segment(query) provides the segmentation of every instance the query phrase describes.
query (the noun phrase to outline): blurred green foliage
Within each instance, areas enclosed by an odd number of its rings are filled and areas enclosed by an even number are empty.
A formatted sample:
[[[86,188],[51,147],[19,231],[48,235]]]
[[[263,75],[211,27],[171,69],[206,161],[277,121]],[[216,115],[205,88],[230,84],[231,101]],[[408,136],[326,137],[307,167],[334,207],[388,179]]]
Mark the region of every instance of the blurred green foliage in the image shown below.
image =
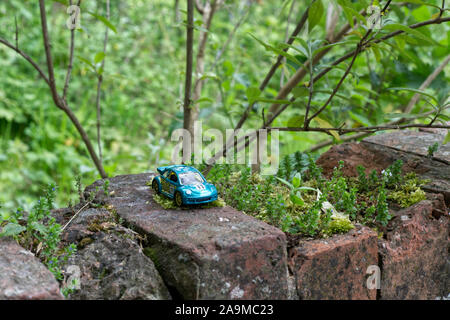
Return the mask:
[[[183,125],[182,105],[185,63],[185,1],[180,1],[180,21],[176,21],[175,1],[151,0],[111,1],[111,23],[118,33],[111,32],[106,56],[102,101],[102,136],[105,169],[109,175],[153,171],[156,166],[169,163],[172,151],[171,132]],[[0,45],[0,200],[7,211],[20,205],[27,209],[44,185],[54,182],[60,187],[56,204],[63,207],[78,199],[75,182],[79,176],[84,184],[91,183],[98,175],[76,130],[67,118],[54,106],[49,89],[31,66],[10,49]],[[284,40],[290,1],[257,1],[252,4],[247,17],[236,33],[227,50],[212,68],[218,53],[242,15],[246,13],[248,1],[229,1],[215,14],[206,50],[206,67],[209,79],[203,91],[200,118],[204,123],[204,129],[215,128],[222,130],[233,127],[249,103],[247,96],[248,89],[259,85],[275,59],[275,54],[262,46],[251,35],[275,46]],[[435,45],[405,34],[375,47],[357,58],[351,74],[329,108],[321,116],[322,120],[337,127],[343,124],[354,127],[379,124],[400,118],[413,92],[387,90],[393,87],[418,88],[449,52],[450,28],[448,23],[417,29],[423,36],[435,40]],[[96,136],[95,117],[96,75],[86,61],[93,63],[103,49],[104,23],[88,12],[104,16],[106,0],[98,1],[83,1],[81,11],[82,31],[77,31],[74,64],[68,101],[94,143]],[[19,47],[31,56],[45,70],[45,59],[37,1],[8,0],[0,2],[0,36],[15,44],[15,18],[18,26]],[[66,26],[68,1],[47,1],[47,11],[58,89],[62,90],[68,59],[70,32]],[[399,5],[395,0],[388,17],[392,22],[408,25],[431,18],[438,10],[431,6],[416,4]],[[320,133],[286,133],[281,134],[281,154],[285,155],[304,150],[329,137]],[[320,107],[343,73],[337,67],[316,85],[312,108]],[[440,103],[448,99],[450,70],[447,66],[426,91]],[[299,36],[316,46],[325,38],[326,13],[315,15],[310,34],[307,27]],[[307,95],[300,97],[273,125],[283,126],[303,115]],[[353,48],[355,43],[346,43],[335,47],[314,69],[319,70]],[[270,105],[260,101],[252,111],[246,127],[252,128],[262,125],[261,112]],[[280,74],[279,70],[261,96],[274,99],[280,87]],[[295,1],[290,32],[310,1]],[[336,1],[357,11],[367,7],[371,1]],[[300,67],[289,60],[283,65],[286,80]],[[421,114],[433,108],[421,100],[412,110],[411,114]],[[337,30],[347,22],[347,13],[339,15]],[[351,34],[344,40],[359,40],[358,34]],[[293,50],[299,62],[307,58]],[[333,1],[322,1],[325,9]],[[439,6],[441,1],[426,1]],[[377,38],[387,33],[381,30]],[[194,19],[201,20],[197,12]]]

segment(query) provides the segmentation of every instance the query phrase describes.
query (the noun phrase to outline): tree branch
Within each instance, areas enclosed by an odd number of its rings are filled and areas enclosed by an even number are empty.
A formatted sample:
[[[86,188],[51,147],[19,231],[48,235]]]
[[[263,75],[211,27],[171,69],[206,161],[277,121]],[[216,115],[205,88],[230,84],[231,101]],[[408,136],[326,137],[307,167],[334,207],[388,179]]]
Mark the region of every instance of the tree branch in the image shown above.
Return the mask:
[[[204,14],[204,11],[205,9],[204,5],[201,4],[200,0],[195,0],[195,7],[198,12],[202,15]]]
[[[54,70],[53,60],[52,58],[50,41],[48,31],[46,14],[45,9],[45,0],[39,0],[40,9],[41,23],[43,35],[44,45],[46,56],[47,64],[49,79],[49,84],[53,99],[58,107],[62,109],[62,104],[58,95],[55,81]]]
[[[187,0],[187,22],[186,33],[187,37],[186,44],[186,57],[185,88],[184,103],[183,107],[184,111],[184,128],[188,128],[190,124],[191,120],[190,115],[191,99],[192,79],[193,57],[193,42],[194,20],[194,0]]]
[[[103,81],[103,74],[105,65],[106,55],[108,40],[108,32],[110,28],[106,27],[104,39],[104,43],[103,50],[105,56],[102,61],[100,71],[102,72],[98,76],[97,91],[96,102],[96,106],[97,124],[96,122],[97,130],[97,142],[99,158],[100,162],[103,162],[101,139],[101,89]],[[110,17],[110,0],[106,0],[106,17],[109,21]]]
[[[325,69],[314,78],[315,83],[332,69],[332,67],[337,65],[355,55],[356,50],[348,53],[334,62],[330,67]],[[414,29],[433,24],[438,24],[450,21],[450,17],[443,18],[438,16],[438,18],[429,20],[411,25],[408,27]],[[205,170],[207,174],[211,168],[214,162],[221,157],[226,156],[227,149],[230,147],[227,143],[223,148],[223,149],[211,158],[208,162],[209,164]],[[275,113],[270,118],[267,124],[264,125],[260,128],[266,128],[291,104],[285,104],[280,109],[278,104],[272,105],[272,107],[276,105]],[[377,43],[381,42],[403,33],[405,31],[399,30],[378,39],[373,40],[372,42]],[[321,131],[340,130],[341,133],[361,132],[365,129],[359,129],[352,131],[349,129],[346,131],[341,128],[327,128]],[[399,129],[406,128],[406,127],[392,125],[388,126],[381,130]],[[345,30],[349,26],[345,26],[339,34],[343,35],[349,30]],[[324,56],[320,54],[330,49],[325,49],[314,58],[320,56],[319,60]],[[362,46],[360,52],[366,51],[367,46]],[[295,101],[295,98],[290,98],[291,103]],[[301,78],[303,78],[303,75],[299,75],[297,79]],[[339,41],[340,38],[337,36],[335,41]],[[310,128],[306,131],[315,131]],[[424,127],[430,127],[427,125],[421,125]],[[305,131],[303,127],[302,130],[296,130],[299,131]],[[304,67],[298,71],[304,70]],[[295,74],[290,81],[296,76]],[[277,96],[277,100],[281,97]],[[368,130],[370,131],[370,126]]]
[[[278,68],[282,62],[284,57],[281,55],[279,55],[275,63],[274,63],[259,87],[262,92],[266,87]],[[294,42],[295,38],[300,32],[303,28],[308,18],[309,7],[304,13],[297,25],[295,29],[292,33],[286,44],[290,45]],[[250,111],[254,107],[254,103],[247,107],[237,124],[234,130],[239,130],[247,119]],[[287,52],[288,47],[282,50]]]
[[[450,125],[444,125],[422,124],[407,124],[403,125],[385,125],[364,127],[352,128],[330,128],[310,127],[306,129],[302,127],[270,127],[266,129],[273,130],[295,132],[321,132],[328,133],[331,131],[337,131],[340,135],[348,133],[359,132],[374,132],[384,130],[395,130],[409,128],[433,128],[450,129]]]
[[[442,71],[450,61],[450,53],[444,60],[442,64],[432,72],[422,84],[419,88],[419,90],[423,90],[427,88],[433,81]],[[405,113],[409,113],[413,108],[414,106],[419,100],[422,95],[418,94],[417,92],[412,98],[405,109]]]
[[[418,90],[422,90],[426,89],[445,67],[450,61],[450,54],[444,60],[427,78],[421,85]],[[428,115],[433,114],[435,110],[433,110],[423,114],[416,116],[418,117],[408,118],[402,117],[401,119],[387,123],[386,125],[396,125],[409,122],[418,118]],[[334,144],[334,140],[330,138],[330,140],[322,142],[308,149],[308,152],[313,152],[325,147],[329,146]],[[403,113],[410,113],[415,104],[417,103],[421,96],[419,93],[416,93],[411,99],[408,104]],[[354,135],[347,137],[342,138],[341,141],[344,142],[351,141],[368,136],[372,133],[359,133]]]
[[[13,50],[16,52],[32,65],[38,72],[39,74],[48,85],[50,85],[49,79],[43,71],[33,59],[24,52],[10,43],[6,40],[2,38],[0,38],[0,43]]]
[[[56,86],[54,74],[54,69],[52,57],[51,53],[51,49],[50,40],[48,32],[46,15],[45,8],[45,0],[39,0],[41,20],[44,44],[46,54],[47,64],[49,76],[49,81],[48,83],[51,90],[52,96],[55,104],[59,109],[63,110],[75,126],[81,137],[88,151],[102,178],[106,178],[107,175],[104,169],[95,152],[91,142],[86,132],[76,116],[68,106],[64,100],[59,97]]]
[[[65,80],[65,84],[64,86],[62,99],[67,102],[67,93],[69,86],[73,64],[73,59],[75,43],[75,29],[71,29],[70,49],[69,50],[69,62],[66,76]],[[78,0],[77,6],[80,7],[81,1],[82,0]],[[69,5],[72,5],[72,0],[70,0]]]
[[[247,10],[242,15],[236,24],[222,47],[218,52],[216,56],[215,60],[210,70],[214,70],[223,54],[227,49],[233,38],[236,32],[247,17],[247,16],[250,11],[253,2],[252,1],[248,1]]]
[[[288,13],[286,29],[285,33],[285,37],[284,42],[286,42],[287,43],[289,39],[289,29],[290,27],[292,14],[294,10],[293,11],[295,4],[295,0],[292,0],[292,4],[291,5]],[[285,69],[283,68],[282,67],[280,78],[280,87],[282,87],[284,82]],[[286,63],[286,59],[284,56],[282,59],[282,63],[284,64]],[[264,119],[263,122],[265,122]]]
[[[205,81],[202,77],[204,73],[205,69],[204,62],[206,45],[208,38],[212,20],[217,8],[219,4],[222,0],[213,0],[211,5],[208,1],[204,7],[203,14],[203,22],[207,31],[201,31],[199,38],[199,45],[197,54],[196,59],[196,68],[195,72],[197,76],[194,86],[193,99],[194,101],[198,100],[201,96],[202,91]],[[189,114],[185,115],[185,127],[192,135],[194,128],[194,121],[198,118],[199,108],[195,105],[191,105],[191,107],[187,110]]]
[[[304,66],[306,67],[300,67],[297,71],[280,90],[276,98],[277,100],[281,100],[285,99],[295,86],[297,86],[300,81],[305,77],[308,72],[308,70],[304,68],[309,66],[309,61],[305,61]],[[347,32],[351,30],[351,25],[347,22],[338,33],[334,39],[332,43],[336,43],[342,39],[347,33]],[[332,50],[332,46],[328,48],[323,50],[316,55],[313,59],[313,64],[316,65],[326,54]],[[274,114],[280,106],[279,104],[272,104],[269,110],[268,114]],[[366,15],[366,11],[362,10],[359,14]],[[313,82],[316,82],[315,78]]]

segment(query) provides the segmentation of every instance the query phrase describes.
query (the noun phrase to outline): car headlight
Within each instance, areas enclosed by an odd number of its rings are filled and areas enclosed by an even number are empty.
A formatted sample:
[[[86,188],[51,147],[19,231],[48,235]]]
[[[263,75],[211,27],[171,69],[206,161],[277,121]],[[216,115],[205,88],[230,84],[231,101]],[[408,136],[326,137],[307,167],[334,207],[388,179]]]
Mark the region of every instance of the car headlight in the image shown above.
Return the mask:
[[[191,195],[192,193],[192,191],[191,190],[187,190],[184,192],[188,195]]]

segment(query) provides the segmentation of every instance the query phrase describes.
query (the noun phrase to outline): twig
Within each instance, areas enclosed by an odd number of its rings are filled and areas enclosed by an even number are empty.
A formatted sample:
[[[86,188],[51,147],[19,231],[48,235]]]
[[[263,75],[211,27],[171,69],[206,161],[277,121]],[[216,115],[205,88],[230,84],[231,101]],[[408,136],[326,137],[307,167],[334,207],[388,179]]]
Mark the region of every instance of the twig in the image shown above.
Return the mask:
[[[196,58],[196,66],[195,73],[197,77],[194,84],[193,96],[192,100],[196,101],[200,99],[203,87],[205,80],[203,76],[205,69],[204,62],[206,45],[208,38],[212,20],[218,6],[223,0],[213,0],[211,5],[209,1],[205,4],[203,12],[203,22],[205,26],[206,31],[201,31],[199,37],[199,44],[197,53]],[[198,118],[199,110],[198,105],[191,105],[191,107],[184,112],[188,111],[187,116],[185,113],[185,124],[184,129],[187,129],[192,135],[194,134],[193,129],[194,121]]]
[[[191,121],[190,115],[191,115],[190,109],[191,105],[192,76],[193,60],[193,42],[194,20],[194,0],[187,0],[187,22],[186,33],[187,37],[186,44],[186,56],[185,89],[183,109],[184,109],[184,128],[188,127]]]
[[[311,49],[311,45],[310,43],[308,44],[309,58],[311,59],[312,63],[309,64],[310,75],[309,86],[309,93],[308,100],[305,113],[304,121],[304,125],[305,129],[307,128],[309,124],[308,119],[309,112],[311,107],[312,100],[314,87],[313,66],[313,62]]]
[[[259,87],[262,92],[266,87],[280,65],[283,59],[283,55],[279,55],[275,63],[274,63]],[[308,18],[309,7],[304,13],[288,41],[287,44],[290,45],[294,42],[295,38],[300,32],[303,28]],[[239,130],[247,119],[249,115],[250,110],[252,109],[254,104],[251,104],[246,108],[234,130]],[[282,50],[287,52],[288,47]]]
[[[98,150],[100,162],[103,162],[101,142],[101,88],[103,81],[103,74],[105,65],[106,55],[108,40],[108,32],[110,28],[106,27],[104,39],[104,43],[103,52],[105,56],[102,61],[100,69],[102,73],[98,75],[97,92],[96,100],[97,130],[97,140]],[[109,21],[110,17],[110,0],[106,0],[106,17]]]
[[[7,47],[15,51],[27,61],[37,70],[39,74],[48,85],[50,85],[49,79],[48,78],[43,71],[35,61],[29,56],[24,52],[10,43],[6,40],[2,38],[0,38],[0,43],[4,44]]]
[[[71,219],[67,222],[61,230],[62,231],[64,231],[77,216],[89,205],[93,202],[90,201],[88,202],[73,215]]]
[[[204,14],[205,7],[200,2],[200,0],[195,0],[195,7],[198,12],[202,15]]]
[[[91,157],[99,172],[102,177],[106,178],[107,175],[99,159],[94,150],[91,142],[86,132],[76,116],[68,106],[66,102],[60,98],[57,92],[54,74],[54,69],[52,57],[51,52],[50,40],[48,32],[46,15],[45,8],[45,0],[39,0],[41,20],[42,30],[43,34],[44,46],[46,54],[47,64],[49,76],[49,85],[55,105],[59,108],[65,112],[77,129],[85,144]]]
[[[331,70],[333,66],[335,66],[351,57],[353,57],[356,51],[353,51],[348,53],[342,57],[336,60],[330,67],[325,69],[321,72],[314,78],[314,82],[316,82]],[[224,146],[221,151],[215,154],[207,163],[209,163],[205,170],[206,174],[210,171],[215,161],[222,157],[226,156],[227,151],[230,147],[228,142]],[[450,21],[450,16],[445,18],[438,18],[429,20],[411,25],[408,27],[414,29],[433,24],[438,24]],[[391,33],[379,39],[374,40],[373,43],[378,43],[391,38],[404,32],[400,30]],[[279,108],[275,112],[269,121],[270,123],[274,121],[290,104],[286,104]],[[295,101],[295,97],[290,99],[291,103]],[[361,52],[365,50],[368,47],[362,47]],[[349,133],[353,131],[347,131],[342,133]],[[333,130],[332,128],[328,128],[325,130]],[[394,128],[403,128],[397,126]],[[424,125],[424,127],[428,127],[428,125]],[[261,127],[265,128],[266,126]],[[340,128],[336,128],[336,130]],[[338,39],[338,37],[335,38]]]
[[[347,68],[344,74],[336,86],[333,90],[332,93],[322,107],[309,118],[308,119],[305,115],[304,128],[308,128],[310,122],[322,112],[330,103],[334,97],[348,75],[349,74],[358,55],[361,51],[361,47],[363,42],[364,39],[365,41],[365,36],[360,42],[357,47],[354,54],[351,62]]]
[[[75,29],[71,29],[71,36],[69,54],[69,62],[65,80],[65,83],[63,91],[63,95],[62,99],[67,102],[67,93],[69,86],[73,65],[73,61],[75,42]],[[78,0],[77,6],[80,7],[81,0]],[[72,0],[70,0],[70,5],[72,5]]]
[[[63,111],[69,118],[76,128],[86,147],[99,173],[103,178],[107,178],[107,175],[95,152],[91,142],[86,132],[76,116],[68,106],[66,102],[58,95],[55,82],[53,62],[51,54],[50,41],[48,33],[45,9],[45,4],[44,0],[39,0],[40,11],[44,45],[47,65],[49,75],[47,76],[35,61],[22,51],[4,39],[0,37],[0,43],[13,50],[23,57],[26,60],[35,68],[50,88],[55,106]]]
[[[47,65],[49,78],[49,84],[53,99],[58,107],[62,109],[62,105],[60,97],[58,95],[55,81],[53,61],[51,51],[49,34],[48,33],[47,21],[45,9],[45,0],[39,0],[40,9],[41,23],[43,35],[44,45],[46,56]]]
[[[431,83],[442,71],[450,61],[450,55],[448,55],[444,60],[442,64],[432,72],[422,84],[419,88],[419,90],[423,90],[428,87]],[[419,100],[422,95],[418,93],[416,93],[410,101],[405,109],[405,113],[409,113],[413,108],[414,106]]]
[[[289,30],[291,22],[292,12],[293,14],[293,9],[295,4],[295,0],[292,0],[292,2],[289,11],[287,21],[285,36],[285,40],[283,40],[287,43],[289,39]],[[280,87],[282,87],[284,82],[284,76],[285,70],[286,69],[282,68],[280,78]],[[286,63],[286,59],[287,58],[283,57],[282,62],[284,64]]]
[[[214,70],[215,69],[223,54],[227,49],[233,38],[236,32],[247,17],[250,10],[253,2],[252,1],[248,1],[247,10],[242,15],[236,24],[222,47],[218,52],[216,56],[215,60],[210,70]]]
[[[306,131],[315,132],[323,132],[327,133],[330,131],[336,131],[341,135],[346,133],[361,132],[374,132],[384,130],[396,130],[408,128],[433,128],[450,129],[450,125],[443,125],[421,124],[407,124],[403,125],[385,125],[364,127],[352,128],[330,128],[310,127],[306,129],[302,127],[270,127],[266,129],[273,130],[295,132],[302,132]]]
[[[15,16],[15,35],[16,49],[20,48],[19,47],[19,43],[18,45],[19,42],[18,31],[17,19],[17,16]]]
[[[321,108],[309,118],[305,116],[304,128],[307,129],[311,120],[318,116],[322,112],[324,111],[331,102],[334,97],[346,78],[350,72],[358,55],[362,50],[363,46],[368,43],[365,42],[374,29],[370,28],[362,38],[359,42],[354,52],[352,60],[347,68],[345,72],[327,100]],[[389,0],[381,12],[379,19],[385,13],[389,6],[392,0]]]
[[[305,67],[300,67],[297,71],[286,83],[279,91],[276,98],[277,100],[281,100],[285,99],[288,95],[300,82],[307,74],[308,70],[304,69],[309,65],[310,61],[306,60],[304,64]],[[343,26],[334,39],[332,43],[336,43],[342,39],[352,28],[350,24],[348,23]],[[332,50],[332,46],[328,48],[323,50],[316,55],[313,59],[313,64],[316,65],[326,54]],[[271,105],[268,114],[275,114],[280,105],[275,103]],[[360,13],[362,16],[366,15],[366,11],[362,10]],[[315,78],[313,82],[317,82]]]

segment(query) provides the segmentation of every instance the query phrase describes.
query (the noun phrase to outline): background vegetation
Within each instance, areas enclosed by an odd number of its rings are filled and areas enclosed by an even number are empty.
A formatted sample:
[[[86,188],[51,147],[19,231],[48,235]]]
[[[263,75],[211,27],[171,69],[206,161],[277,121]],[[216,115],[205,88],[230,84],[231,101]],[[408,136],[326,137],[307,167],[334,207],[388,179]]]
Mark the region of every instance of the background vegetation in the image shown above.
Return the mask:
[[[70,88],[67,99],[92,141],[96,141],[96,106],[98,75],[102,73],[101,116],[103,163],[107,175],[154,171],[155,167],[169,163],[172,151],[171,134],[174,129],[183,127],[183,105],[186,58],[186,1],[140,0],[111,1],[109,21],[98,17],[106,17],[106,1],[81,1],[81,29],[75,32],[76,42]],[[373,1],[316,1],[315,17],[298,35],[287,59],[277,71],[262,94],[263,99],[253,104],[251,94],[264,78],[274,62],[283,44],[312,1],[226,1],[216,10],[212,20],[205,49],[205,81],[200,100],[196,101],[205,128],[233,129],[246,109],[252,105],[245,128],[261,127],[263,109],[267,112],[280,89],[301,67],[296,61],[303,63],[307,60],[308,48],[314,50],[323,45],[347,23],[356,24],[355,31],[349,33],[313,68],[316,75],[346,53],[353,50],[365,31],[356,13],[366,9]],[[56,206],[65,206],[78,198],[75,180],[79,176],[85,185],[100,177],[76,129],[62,111],[55,107],[50,90],[31,65],[15,52],[0,44],[0,201],[6,211],[21,206],[27,210],[46,184],[55,183],[58,187]],[[447,22],[434,24],[409,31],[371,47],[358,55],[348,76],[330,105],[316,120],[315,126],[357,128],[384,124],[405,118],[413,123],[429,123],[437,114],[436,123],[449,120],[445,107],[449,97],[450,67],[446,66],[424,90],[427,94],[409,109],[408,104],[416,92],[391,88],[419,88],[450,54],[450,26]],[[38,1],[9,0],[0,2],[0,37],[19,47],[47,71]],[[383,21],[383,30],[373,35],[379,38],[404,26],[440,17],[449,17],[443,0],[419,1],[392,1]],[[66,26],[68,1],[46,1],[46,9],[58,90],[62,91],[69,61],[70,30]],[[340,132],[286,132],[281,133],[281,156],[316,148],[318,143],[331,140],[335,143],[341,142]],[[299,127],[303,124],[305,107],[308,103],[309,75],[293,90],[297,100],[273,123],[274,127]],[[350,59],[330,71],[315,86],[311,105],[312,111],[318,110],[328,98],[350,63]],[[194,50],[196,54],[198,35],[205,31],[201,14],[195,11]],[[110,29],[106,55],[102,54],[105,29]],[[332,20],[326,9],[333,6],[342,11]],[[379,1],[382,8],[387,1]]]

